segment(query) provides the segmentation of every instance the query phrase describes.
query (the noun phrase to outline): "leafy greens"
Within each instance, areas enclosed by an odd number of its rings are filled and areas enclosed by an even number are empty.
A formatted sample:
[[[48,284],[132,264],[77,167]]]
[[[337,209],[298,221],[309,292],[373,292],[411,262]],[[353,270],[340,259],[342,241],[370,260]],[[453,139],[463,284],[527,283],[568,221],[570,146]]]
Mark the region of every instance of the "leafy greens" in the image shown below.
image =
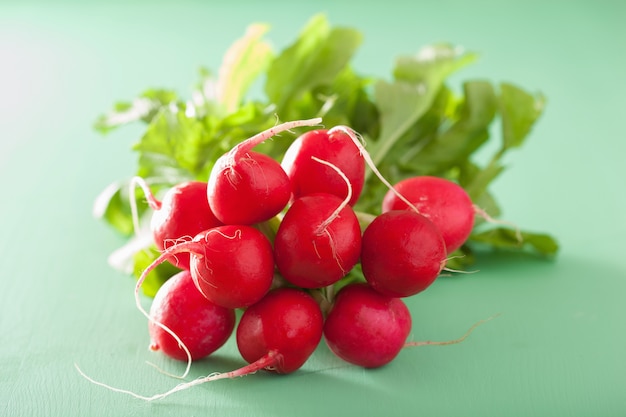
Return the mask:
[[[466,189],[475,203],[494,218],[501,212],[488,186],[504,169],[502,158],[507,151],[521,147],[545,107],[545,97],[508,83],[494,84],[481,80],[466,80],[459,95],[446,82],[450,75],[475,61],[478,55],[449,44],[426,45],[416,55],[398,57],[390,80],[358,73],[351,65],[351,60],[362,41],[362,34],[354,28],[332,27],[324,15],[316,15],[308,22],[294,42],[277,53],[264,38],[268,25],[254,24],[229,48],[216,77],[207,69],[200,70],[200,81],[187,101],[169,89],[149,89],[132,101],[116,103],[112,111],[97,118],[94,128],[104,134],[129,123],[143,122],[146,130],[132,148],[138,155],[137,175],[144,177],[157,194],[184,180],[206,180],[215,160],[236,144],[275,124],[278,118],[283,121],[322,117],[326,128],[341,124],[350,126],[361,134],[377,167],[391,183],[416,175],[436,175],[456,181]],[[474,233],[460,252],[468,256],[452,259],[457,267],[471,262],[473,244],[498,249],[530,252],[544,256],[554,255],[558,249],[556,241],[547,234],[522,231],[520,242],[512,228],[477,221]],[[97,200],[95,213],[129,239],[133,232],[127,180],[112,183]],[[157,254],[154,249],[137,244],[135,236],[118,254],[117,266],[137,275]],[[374,215],[380,213],[380,203],[387,188],[368,171],[363,193],[354,209]],[[499,120],[501,127],[499,147],[484,167],[474,160],[474,153],[486,143],[499,140],[491,136],[492,126]],[[269,141],[259,146],[259,150],[279,159],[295,136],[285,132],[279,140]],[[250,86],[264,77],[264,97],[250,98]],[[138,213],[145,214],[147,207],[141,194],[137,193]],[[173,271],[159,272],[152,290]]]

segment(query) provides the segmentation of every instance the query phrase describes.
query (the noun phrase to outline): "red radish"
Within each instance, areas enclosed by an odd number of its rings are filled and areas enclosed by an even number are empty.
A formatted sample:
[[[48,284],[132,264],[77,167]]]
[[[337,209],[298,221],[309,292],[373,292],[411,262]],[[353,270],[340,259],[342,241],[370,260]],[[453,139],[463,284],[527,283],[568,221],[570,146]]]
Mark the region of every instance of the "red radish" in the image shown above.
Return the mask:
[[[197,249],[193,249],[193,254],[191,258],[191,270],[194,281],[197,287],[206,298],[219,305],[231,308],[245,308],[257,302],[269,291],[274,275],[274,260],[272,246],[267,237],[261,231],[249,226],[240,226],[228,225],[215,228],[197,236],[194,240],[200,244]]]
[[[288,122],[274,127],[258,134],[237,145],[229,152],[217,160],[209,176],[207,192],[208,201],[218,219],[226,224],[243,224],[250,225],[268,220],[283,210],[289,201],[292,193],[289,179],[279,163],[267,155],[251,151],[255,146],[279,133],[296,127],[317,125],[322,121],[319,117],[315,119]]]
[[[167,249],[144,270],[138,282],[138,287],[148,273],[167,258],[182,253],[189,253],[191,257],[190,271],[194,282],[200,293],[215,304],[228,308],[242,308],[250,306],[259,300],[269,291],[274,276],[274,263],[271,243],[263,233],[251,226],[239,225],[223,225],[202,232],[195,236],[192,241],[179,243]]]
[[[169,189],[160,201],[155,198],[145,180],[139,177],[134,177],[131,181],[131,207],[135,223],[137,218],[134,194],[135,187],[139,185],[143,190],[149,205],[153,212],[150,224],[154,242],[158,249],[162,250],[178,242],[189,240],[202,231],[222,224],[214,215],[210,207],[206,196],[207,190],[207,183],[198,181],[190,181],[181,183]],[[189,269],[189,254],[180,254],[167,260],[181,269]],[[137,231],[139,225],[135,224]]]
[[[331,351],[347,362],[368,368],[380,367],[392,361],[404,347],[412,325],[411,315],[407,307],[401,299],[383,295],[373,289],[368,285],[361,282],[348,285],[340,290],[335,299],[334,304],[326,318],[324,326],[324,338]]]
[[[166,392],[149,396],[143,396],[128,390],[116,388],[94,380],[85,374],[76,366],[81,375],[91,382],[116,392],[127,394],[139,399],[150,401],[161,399],[177,392],[205,383],[223,379],[231,379],[251,374],[263,370],[284,374],[292,373],[300,368],[315,350],[322,338],[323,326],[323,317],[320,308],[311,296],[299,289],[285,287],[271,291],[262,300],[245,310],[236,331],[238,349],[242,356],[249,364],[236,370],[224,373],[215,373],[180,384]]]
[[[312,160],[313,157],[326,161],[340,169],[349,180],[352,190],[352,196],[348,204],[354,205],[358,199],[363,187],[365,172],[365,163],[358,149],[347,134],[341,131],[328,132],[325,128],[308,132],[298,137],[290,146],[284,156],[281,164],[291,181],[292,185],[294,198],[314,193],[327,193],[336,195],[342,199],[346,197],[348,191],[346,184],[331,168],[317,163]]]
[[[178,341],[154,322],[161,323],[175,333],[187,348],[193,360],[198,360],[209,355],[221,347],[228,339],[234,330],[236,318],[234,310],[219,306],[206,299],[196,288],[189,271],[184,270],[173,276],[160,287],[153,300],[150,311],[149,333],[151,337],[151,349],[161,351],[168,356],[178,360],[187,360],[187,354]]]
[[[202,258],[204,268],[191,268],[190,273],[195,285],[201,293],[199,281],[210,283],[211,275],[200,277],[194,275],[200,270],[211,274],[215,272],[224,273],[231,287],[241,287],[241,291],[235,291],[231,294],[224,292],[226,299],[222,307],[231,308],[237,308],[252,304],[262,298],[269,290],[273,277],[273,261],[271,247],[266,237],[259,231],[250,226],[224,226],[210,229],[195,236],[192,241],[179,243],[163,251],[142,273],[138,279],[135,288],[135,300],[136,306],[145,317],[174,338],[185,352],[187,356],[187,366],[183,377],[188,374],[192,361],[192,354],[176,333],[167,326],[153,319],[141,304],[140,293],[141,286],[149,273],[160,264],[175,255],[182,253],[190,253],[192,266]],[[207,236],[222,236],[213,247],[207,245]],[[212,270],[210,266],[212,261],[218,262],[219,269]],[[250,238],[258,247],[245,241]],[[229,267],[224,267],[225,259]]]
[[[147,275],[160,264],[175,255],[182,253],[191,253],[191,267],[190,273],[197,289],[206,297],[202,290],[210,287],[213,274],[224,274],[218,279],[226,279],[230,288],[238,288],[231,293],[224,291],[220,293],[220,301],[224,304],[219,304],[207,297],[212,302],[226,308],[238,308],[250,305],[261,299],[269,290],[273,279],[273,260],[271,246],[264,234],[250,226],[238,226],[224,225],[202,232],[194,237],[192,241],[179,243],[163,251],[142,273],[138,279],[135,288],[135,302],[138,309],[152,322],[175,339],[187,355],[187,367],[183,377],[189,372],[192,360],[192,354],[176,333],[167,326],[153,319],[141,304],[140,289]],[[200,272],[206,273],[206,276],[195,276]],[[217,240],[210,240],[209,237],[217,236]],[[212,262],[215,262],[215,269],[212,269]],[[210,241],[214,246],[206,245]],[[194,268],[194,264],[202,265]]]
[[[283,277],[292,284],[305,288],[319,288],[335,283],[346,275],[359,260],[361,245],[361,229],[355,213],[348,204],[351,199],[352,191],[349,180],[339,168],[326,161],[313,157],[315,163],[328,166],[335,171],[335,175],[343,179],[348,189],[343,201],[335,195],[323,193],[310,194],[296,199],[287,211],[278,228],[274,242],[274,251],[276,266]]]
[[[303,288],[319,288],[335,283],[347,274],[359,260],[361,245],[361,232],[357,217],[349,206],[344,207],[330,224],[320,227],[343,201],[334,195],[318,193],[305,196],[295,200],[286,213],[278,229],[274,243],[275,262],[280,273],[288,282]]]
[[[252,366],[238,374],[242,375],[264,369],[283,374],[294,372],[302,366],[314,351],[321,340],[323,327],[323,318],[322,313],[318,305],[310,295],[298,289],[285,287],[271,291],[260,301],[247,309],[243,314],[236,331],[238,349],[245,360]]]
[[[405,179],[395,184],[394,188],[415,206],[419,212],[430,220],[438,227],[445,241],[448,255],[463,245],[471,233],[474,226],[475,208],[467,192],[459,185],[452,181],[442,178],[431,176],[420,176]],[[382,203],[382,212],[393,210],[409,209],[405,202],[398,199],[397,195],[389,191],[385,196]]]
[[[365,149],[358,134],[347,126],[336,126],[329,130],[329,134],[341,132],[347,135],[359,151],[363,159],[377,176],[397,197],[412,209],[403,213],[398,212],[391,215],[384,213],[373,220],[366,229],[362,237],[361,263],[365,278],[374,288],[383,294],[395,297],[404,297],[416,294],[427,288],[437,277],[445,265],[446,248],[444,240],[435,225],[419,213],[418,209],[387,181],[377,168],[369,154]]]
[[[407,297],[423,291],[433,283],[446,264],[446,252],[444,240],[435,225],[425,217],[413,211],[403,210],[394,210],[379,215],[366,227],[362,239],[361,265],[364,276],[373,288],[382,294],[393,297]]]

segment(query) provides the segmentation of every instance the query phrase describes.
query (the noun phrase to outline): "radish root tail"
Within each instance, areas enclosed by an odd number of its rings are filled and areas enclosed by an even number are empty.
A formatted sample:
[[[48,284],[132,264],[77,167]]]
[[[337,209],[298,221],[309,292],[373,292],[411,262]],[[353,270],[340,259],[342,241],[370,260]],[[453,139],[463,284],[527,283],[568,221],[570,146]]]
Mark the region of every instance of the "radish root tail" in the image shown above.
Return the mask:
[[[486,319],[481,320],[472,325],[466,332],[465,334],[458,338],[453,340],[445,341],[417,341],[409,342],[405,343],[404,348],[412,347],[416,347],[430,345],[437,345],[439,346],[457,344],[463,342],[476,328],[485,323],[499,316],[502,313],[498,313]]]
[[[329,130],[329,135],[336,131],[340,131],[349,136],[349,137],[358,149],[367,164],[374,173],[385,186],[390,190],[403,202],[412,210],[419,214],[421,214],[415,205],[412,203],[391,185],[378,169],[363,144],[364,142],[361,136],[349,127],[340,125],[334,127]]]
[[[336,250],[336,246],[332,235],[328,228],[333,221],[338,217],[343,209],[348,206],[353,194],[353,189],[349,179],[342,170],[335,165],[329,162],[316,157],[312,155],[311,159],[317,162],[327,166],[334,170],[344,181],[347,187],[347,195],[341,203],[318,227],[315,232],[319,236],[326,234],[329,240],[329,245],[332,251],[333,257],[343,274],[344,276],[347,272],[343,266],[343,262]]]
[[[345,182],[347,186],[347,195],[342,202],[325,221],[320,224],[316,232],[319,235],[323,234],[326,229],[339,215],[343,209],[347,206],[352,197],[353,193],[352,185],[347,177],[338,167],[331,163],[327,161],[318,158],[314,156],[310,158],[317,162],[327,166],[334,170]]]
[[[177,392],[185,390],[205,383],[223,379],[232,379],[253,374],[263,369],[270,369],[278,363],[282,357],[277,351],[271,351],[253,363],[252,363],[233,371],[222,373],[213,373],[187,382],[181,383],[177,385],[168,391],[150,396],[141,395],[129,390],[114,387],[105,383],[96,380],[84,373],[76,363],[74,365],[77,370],[85,379],[94,384],[105,388],[111,391],[129,395],[135,398],[147,401],[152,401],[162,399]]]
[[[135,233],[139,233],[139,219],[136,198],[136,189],[138,185],[143,191],[150,208],[156,211],[157,210],[161,209],[162,203],[156,199],[145,179],[136,175],[135,177],[131,178],[129,185],[129,200],[134,231]]]
[[[523,237],[520,228],[515,224],[511,222],[494,218],[489,215],[485,210],[473,204],[474,212],[481,217],[486,221],[490,223],[503,225],[511,227],[515,230],[515,235],[517,240],[519,244],[523,243]]]
[[[180,347],[184,350],[187,357],[187,365],[183,374],[177,378],[181,379],[186,377],[189,373],[192,361],[192,357],[189,350],[176,333],[167,326],[154,319],[142,306],[140,296],[140,289],[148,274],[160,264],[164,262],[173,255],[184,252],[194,252],[198,247],[198,242],[192,242],[194,241],[180,244],[162,252],[160,256],[155,259],[149,266],[145,268],[137,281],[134,294],[136,307],[148,320],[162,329],[174,338]],[[159,369],[161,372],[174,377],[176,376]]]

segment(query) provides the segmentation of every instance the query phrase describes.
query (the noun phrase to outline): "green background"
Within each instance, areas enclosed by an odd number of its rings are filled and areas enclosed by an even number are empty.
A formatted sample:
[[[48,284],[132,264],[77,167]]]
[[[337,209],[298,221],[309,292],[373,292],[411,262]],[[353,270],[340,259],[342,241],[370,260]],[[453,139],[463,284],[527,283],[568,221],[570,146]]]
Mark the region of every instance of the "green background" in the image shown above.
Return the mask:
[[[626,3],[617,1],[405,1],[233,1],[54,2],[4,1],[0,6],[0,255],[3,261],[0,295],[0,416],[191,416],[195,415],[238,416],[408,416],[626,416],[626,265],[623,238],[626,229],[625,146]],[[510,81],[548,96],[547,109],[523,148],[507,156],[507,169],[491,188],[503,207],[505,217],[530,230],[547,231],[558,237],[563,249],[553,263],[504,253],[480,257],[475,274],[438,280],[428,291],[408,300],[414,319],[413,340],[445,340],[459,337],[473,322],[502,313],[458,345],[408,349],[384,369],[366,370],[341,363],[322,345],[303,368],[290,376],[260,374],[196,387],[151,404],[95,386],[77,374],[74,363],[96,379],[146,395],[168,390],[175,382],[144,363],[149,360],[175,372],[184,368],[148,351],[147,324],[133,303],[133,280],[109,268],[106,256],[124,240],[90,214],[94,198],[109,182],[132,175],[135,162],[130,146],[141,132],[141,126],[127,127],[104,138],[92,131],[92,121],[119,99],[131,99],[148,87],[170,87],[186,95],[201,65],[216,69],[228,45],[242,34],[249,22],[264,21],[273,25],[268,37],[280,48],[293,40],[304,23],[316,12],[326,12],[331,23],[358,27],[366,36],[354,64],[362,72],[388,77],[396,55],[414,52],[429,42],[450,41],[481,53],[480,61],[455,75],[453,82],[471,78]],[[193,364],[192,377],[233,369],[243,364],[232,340],[212,358]]]

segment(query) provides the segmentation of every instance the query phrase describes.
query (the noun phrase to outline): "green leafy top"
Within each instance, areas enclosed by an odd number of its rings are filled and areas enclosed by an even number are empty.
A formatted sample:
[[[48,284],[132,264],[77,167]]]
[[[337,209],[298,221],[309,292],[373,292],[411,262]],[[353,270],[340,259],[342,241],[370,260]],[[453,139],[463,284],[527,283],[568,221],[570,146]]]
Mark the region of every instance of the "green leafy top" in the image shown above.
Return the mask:
[[[206,180],[215,160],[234,145],[275,124],[277,118],[283,121],[322,117],[326,126],[349,125],[363,136],[374,162],[391,183],[415,175],[436,175],[457,181],[467,190],[475,203],[495,218],[501,212],[488,186],[505,169],[501,159],[507,152],[522,146],[543,111],[545,100],[542,94],[528,92],[510,83],[493,84],[483,80],[468,80],[462,83],[462,91],[458,94],[447,84],[448,76],[477,60],[477,55],[450,44],[427,45],[413,55],[399,56],[390,79],[361,74],[352,67],[351,61],[364,36],[354,28],[332,27],[324,15],[316,15],[308,22],[294,42],[276,53],[264,39],[269,27],[263,24],[252,24],[227,52],[215,79],[209,70],[201,69],[199,83],[187,101],[169,89],[148,89],[133,101],[116,103],[111,112],[98,118],[94,126],[102,134],[132,122],[145,122],[145,131],[132,148],[138,155],[137,175],[144,177],[157,193],[187,179]],[[519,242],[513,229],[479,221],[469,241],[460,251],[467,256],[463,262],[471,261],[472,245],[509,250],[526,251],[545,256],[555,255],[559,247],[550,235],[522,231],[523,241]],[[95,212],[118,231],[129,236],[133,233],[127,181],[117,181],[107,188],[97,200]],[[386,187],[368,172],[364,189],[356,209],[377,215]],[[259,150],[279,159],[296,135],[287,132],[279,139],[259,145]],[[487,142],[500,140],[500,145],[487,164],[479,165],[473,154]],[[126,269],[131,271],[146,261],[146,251],[140,255],[132,244]],[[249,88],[258,80],[264,80],[264,97],[250,98]],[[139,212],[147,210],[142,196],[137,192]],[[500,135],[491,135],[495,120],[500,120]]]

